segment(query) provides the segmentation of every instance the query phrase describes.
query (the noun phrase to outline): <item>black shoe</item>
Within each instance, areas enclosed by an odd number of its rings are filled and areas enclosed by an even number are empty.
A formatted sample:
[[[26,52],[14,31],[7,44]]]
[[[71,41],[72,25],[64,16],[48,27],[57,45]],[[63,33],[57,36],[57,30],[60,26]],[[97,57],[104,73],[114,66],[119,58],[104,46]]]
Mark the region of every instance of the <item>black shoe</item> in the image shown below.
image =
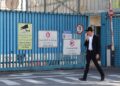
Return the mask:
[[[106,76],[102,76],[101,79],[101,81],[104,81],[105,77]]]
[[[85,81],[87,80],[83,78],[79,78],[80,81]]]

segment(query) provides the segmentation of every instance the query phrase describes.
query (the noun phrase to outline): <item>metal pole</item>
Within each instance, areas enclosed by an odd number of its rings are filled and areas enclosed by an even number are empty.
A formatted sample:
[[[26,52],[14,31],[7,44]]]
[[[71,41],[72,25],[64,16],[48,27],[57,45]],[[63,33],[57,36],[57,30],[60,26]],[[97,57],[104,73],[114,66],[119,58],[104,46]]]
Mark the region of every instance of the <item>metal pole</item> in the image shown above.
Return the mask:
[[[114,45],[114,38],[113,25],[113,21],[111,17],[110,21],[111,21],[110,25],[111,23],[111,33],[112,41],[111,39],[112,43],[112,47],[111,45],[112,48],[112,52],[113,51],[115,50]]]
[[[114,42],[114,38],[113,25],[113,20],[112,20],[114,12],[113,14],[112,3],[112,2],[113,1],[109,0],[109,11],[110,23],[111,35],[111,65],[114,66],[114,62],[115,52]]]
[[[110,23],[111,35],[111,43],[112,41],[111,48],[113,52],[115,50],[114,45],[114,36],[113,27],[113,23],[112,16],[114,15],[110,15]],[[113,11],[112,6],[112,1],[110,0],[109,4],[110,8],[109,6],[109,11]]]

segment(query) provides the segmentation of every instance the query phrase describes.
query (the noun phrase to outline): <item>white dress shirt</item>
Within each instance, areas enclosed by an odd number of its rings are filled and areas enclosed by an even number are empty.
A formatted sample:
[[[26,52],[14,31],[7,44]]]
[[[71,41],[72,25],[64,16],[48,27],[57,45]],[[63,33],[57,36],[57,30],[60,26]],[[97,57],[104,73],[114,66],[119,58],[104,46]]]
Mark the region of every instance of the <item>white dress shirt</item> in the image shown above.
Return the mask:
[[[93,50],[92,44],[93,36],[89,36],[89,43],[88,50]]]

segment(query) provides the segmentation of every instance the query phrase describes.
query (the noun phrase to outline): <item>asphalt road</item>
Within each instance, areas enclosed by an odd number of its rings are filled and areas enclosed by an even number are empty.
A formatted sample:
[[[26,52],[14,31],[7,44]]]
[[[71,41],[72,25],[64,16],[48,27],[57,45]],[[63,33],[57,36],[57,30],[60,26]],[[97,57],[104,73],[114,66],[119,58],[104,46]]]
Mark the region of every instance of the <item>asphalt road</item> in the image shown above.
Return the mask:
[[[0,76],[0,86],[62,86],[60,85],[65,86],[120,86],[120,72],[118,68],[118,70],[112,69],[106,69],[104,70],[106,75],[105,81],[100,81],[100,76],[96,69],[95,71],[94,69],[90,71],[88,77],[87,81],[79,81],[78,78],[82,77],[83,71],[82,69],[78,70],[62,70],[46,71],[34,72],[30,72],[14,73],[16,72],[12,73],[1,73]]]

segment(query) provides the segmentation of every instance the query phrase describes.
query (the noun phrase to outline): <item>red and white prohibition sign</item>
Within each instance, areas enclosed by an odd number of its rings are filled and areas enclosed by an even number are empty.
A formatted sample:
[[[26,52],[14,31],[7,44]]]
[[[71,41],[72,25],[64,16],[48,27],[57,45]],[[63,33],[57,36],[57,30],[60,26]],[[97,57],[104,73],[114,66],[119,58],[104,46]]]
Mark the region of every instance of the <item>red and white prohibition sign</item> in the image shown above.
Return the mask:
[[[83,31],[84,30],[83,25],[78,25],[76,29],[77,29],[77,34],[81,34]]]

